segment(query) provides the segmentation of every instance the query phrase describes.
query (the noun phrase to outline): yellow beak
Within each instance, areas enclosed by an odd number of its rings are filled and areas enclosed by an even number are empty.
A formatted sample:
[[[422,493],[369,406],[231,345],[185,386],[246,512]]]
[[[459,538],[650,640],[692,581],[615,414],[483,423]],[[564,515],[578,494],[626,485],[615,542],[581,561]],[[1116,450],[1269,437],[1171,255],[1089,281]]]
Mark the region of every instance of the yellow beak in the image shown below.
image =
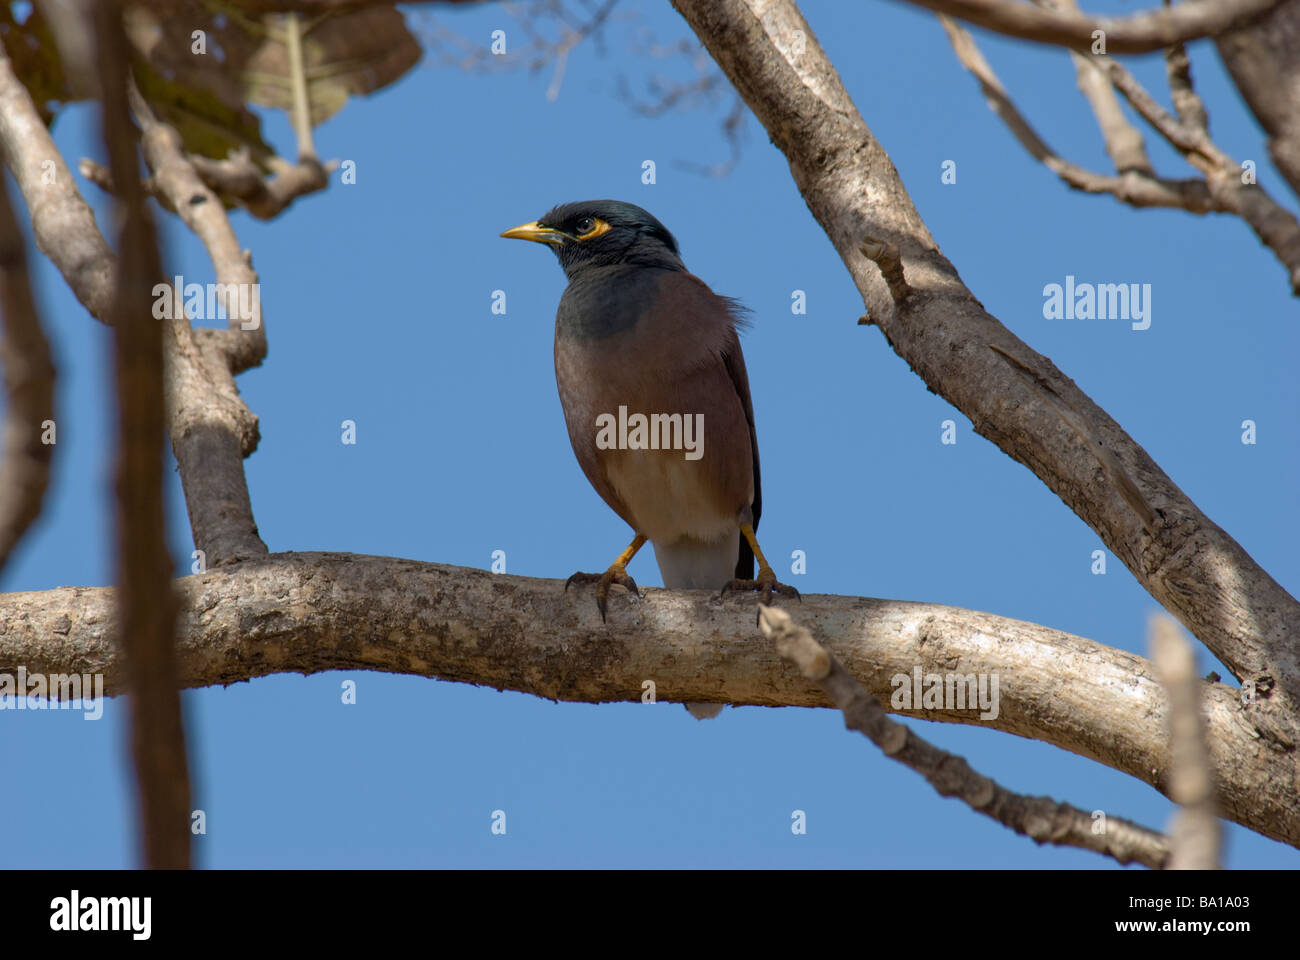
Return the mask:
[[[535,221],[514,227],[501,233],[500,236],[506,238],[530,240],[536,242],[557,245],[563,244],[568,238],[567,234],[541,225]]]

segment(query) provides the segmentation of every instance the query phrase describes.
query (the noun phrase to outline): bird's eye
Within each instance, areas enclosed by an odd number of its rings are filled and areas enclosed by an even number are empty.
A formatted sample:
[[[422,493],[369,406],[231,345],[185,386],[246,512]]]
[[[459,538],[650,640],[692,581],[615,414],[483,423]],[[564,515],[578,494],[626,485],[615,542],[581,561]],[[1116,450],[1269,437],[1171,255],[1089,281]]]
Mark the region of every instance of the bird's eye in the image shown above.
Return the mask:
[[[585,217],[578,221],[576,227],[577,235],[581,237],[591,233],[595,228],[595,222],[593,218],[589,217]]]

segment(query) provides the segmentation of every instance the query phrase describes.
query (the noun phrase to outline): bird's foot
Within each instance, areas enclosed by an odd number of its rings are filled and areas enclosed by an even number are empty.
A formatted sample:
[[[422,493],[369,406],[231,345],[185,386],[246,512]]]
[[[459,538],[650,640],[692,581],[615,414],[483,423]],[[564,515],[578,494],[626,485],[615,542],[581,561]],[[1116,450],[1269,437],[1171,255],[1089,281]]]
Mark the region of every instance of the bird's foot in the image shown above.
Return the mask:
[[[633,578],[627,573],[624,565],[616,562],[601,574],[577,572],[569,577],[565,585],[566,592],[571,584],[577,583],[582,584],[593,583],[597,585],[596,596],[597,606],[602,618],[602,622],[606,622],[607,597],[611,584],[618,584],[623,586],[639,599],[643,596]]]
[[[797,589],[779,582],[771,568],[764,563],[759,569],[757,579],[734,579],[725,584],[720,593],[720,597],[731,591],[760,591],[760,603],[770,605],[775,595],[797,598],[801,601],[801,597]]]

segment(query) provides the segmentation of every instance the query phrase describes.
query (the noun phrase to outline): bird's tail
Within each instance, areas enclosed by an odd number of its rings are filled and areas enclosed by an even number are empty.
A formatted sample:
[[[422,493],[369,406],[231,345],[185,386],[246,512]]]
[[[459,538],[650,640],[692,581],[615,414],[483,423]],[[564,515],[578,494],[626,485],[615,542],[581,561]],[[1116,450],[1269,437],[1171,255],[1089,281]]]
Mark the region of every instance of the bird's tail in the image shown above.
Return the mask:
[[[738,528],[719,541],[705,542],[684,539],[671,544],[654,543],[655,555],[665,587],[671,589],[702,589],[719,590],[735,577],[740,551],[740,537]],[[698,719],[709,719],[717,716],[723,708],[724,704],[706,703],[685,703],[686,709]]]

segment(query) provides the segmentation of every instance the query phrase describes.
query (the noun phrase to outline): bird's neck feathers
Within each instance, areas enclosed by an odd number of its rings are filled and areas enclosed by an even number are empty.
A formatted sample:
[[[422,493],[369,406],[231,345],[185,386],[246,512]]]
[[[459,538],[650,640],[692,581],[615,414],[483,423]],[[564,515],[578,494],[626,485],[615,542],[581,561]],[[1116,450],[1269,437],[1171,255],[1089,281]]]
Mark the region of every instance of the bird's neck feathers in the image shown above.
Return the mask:
[[[646,268],[685,272],[686,268],[681,258],[661,241],[651,236],[639,234],[626,246],[605,251],[600,255],[570,259],[565,248],[556,248],[556,253],[569,281],[609,275],[611,270]]]
[[[686,272],[686,267],[678,254],[664,245],[660,240],[642,235],[626,249],[622,262],[636,266],[656,268],[665,270]]]

